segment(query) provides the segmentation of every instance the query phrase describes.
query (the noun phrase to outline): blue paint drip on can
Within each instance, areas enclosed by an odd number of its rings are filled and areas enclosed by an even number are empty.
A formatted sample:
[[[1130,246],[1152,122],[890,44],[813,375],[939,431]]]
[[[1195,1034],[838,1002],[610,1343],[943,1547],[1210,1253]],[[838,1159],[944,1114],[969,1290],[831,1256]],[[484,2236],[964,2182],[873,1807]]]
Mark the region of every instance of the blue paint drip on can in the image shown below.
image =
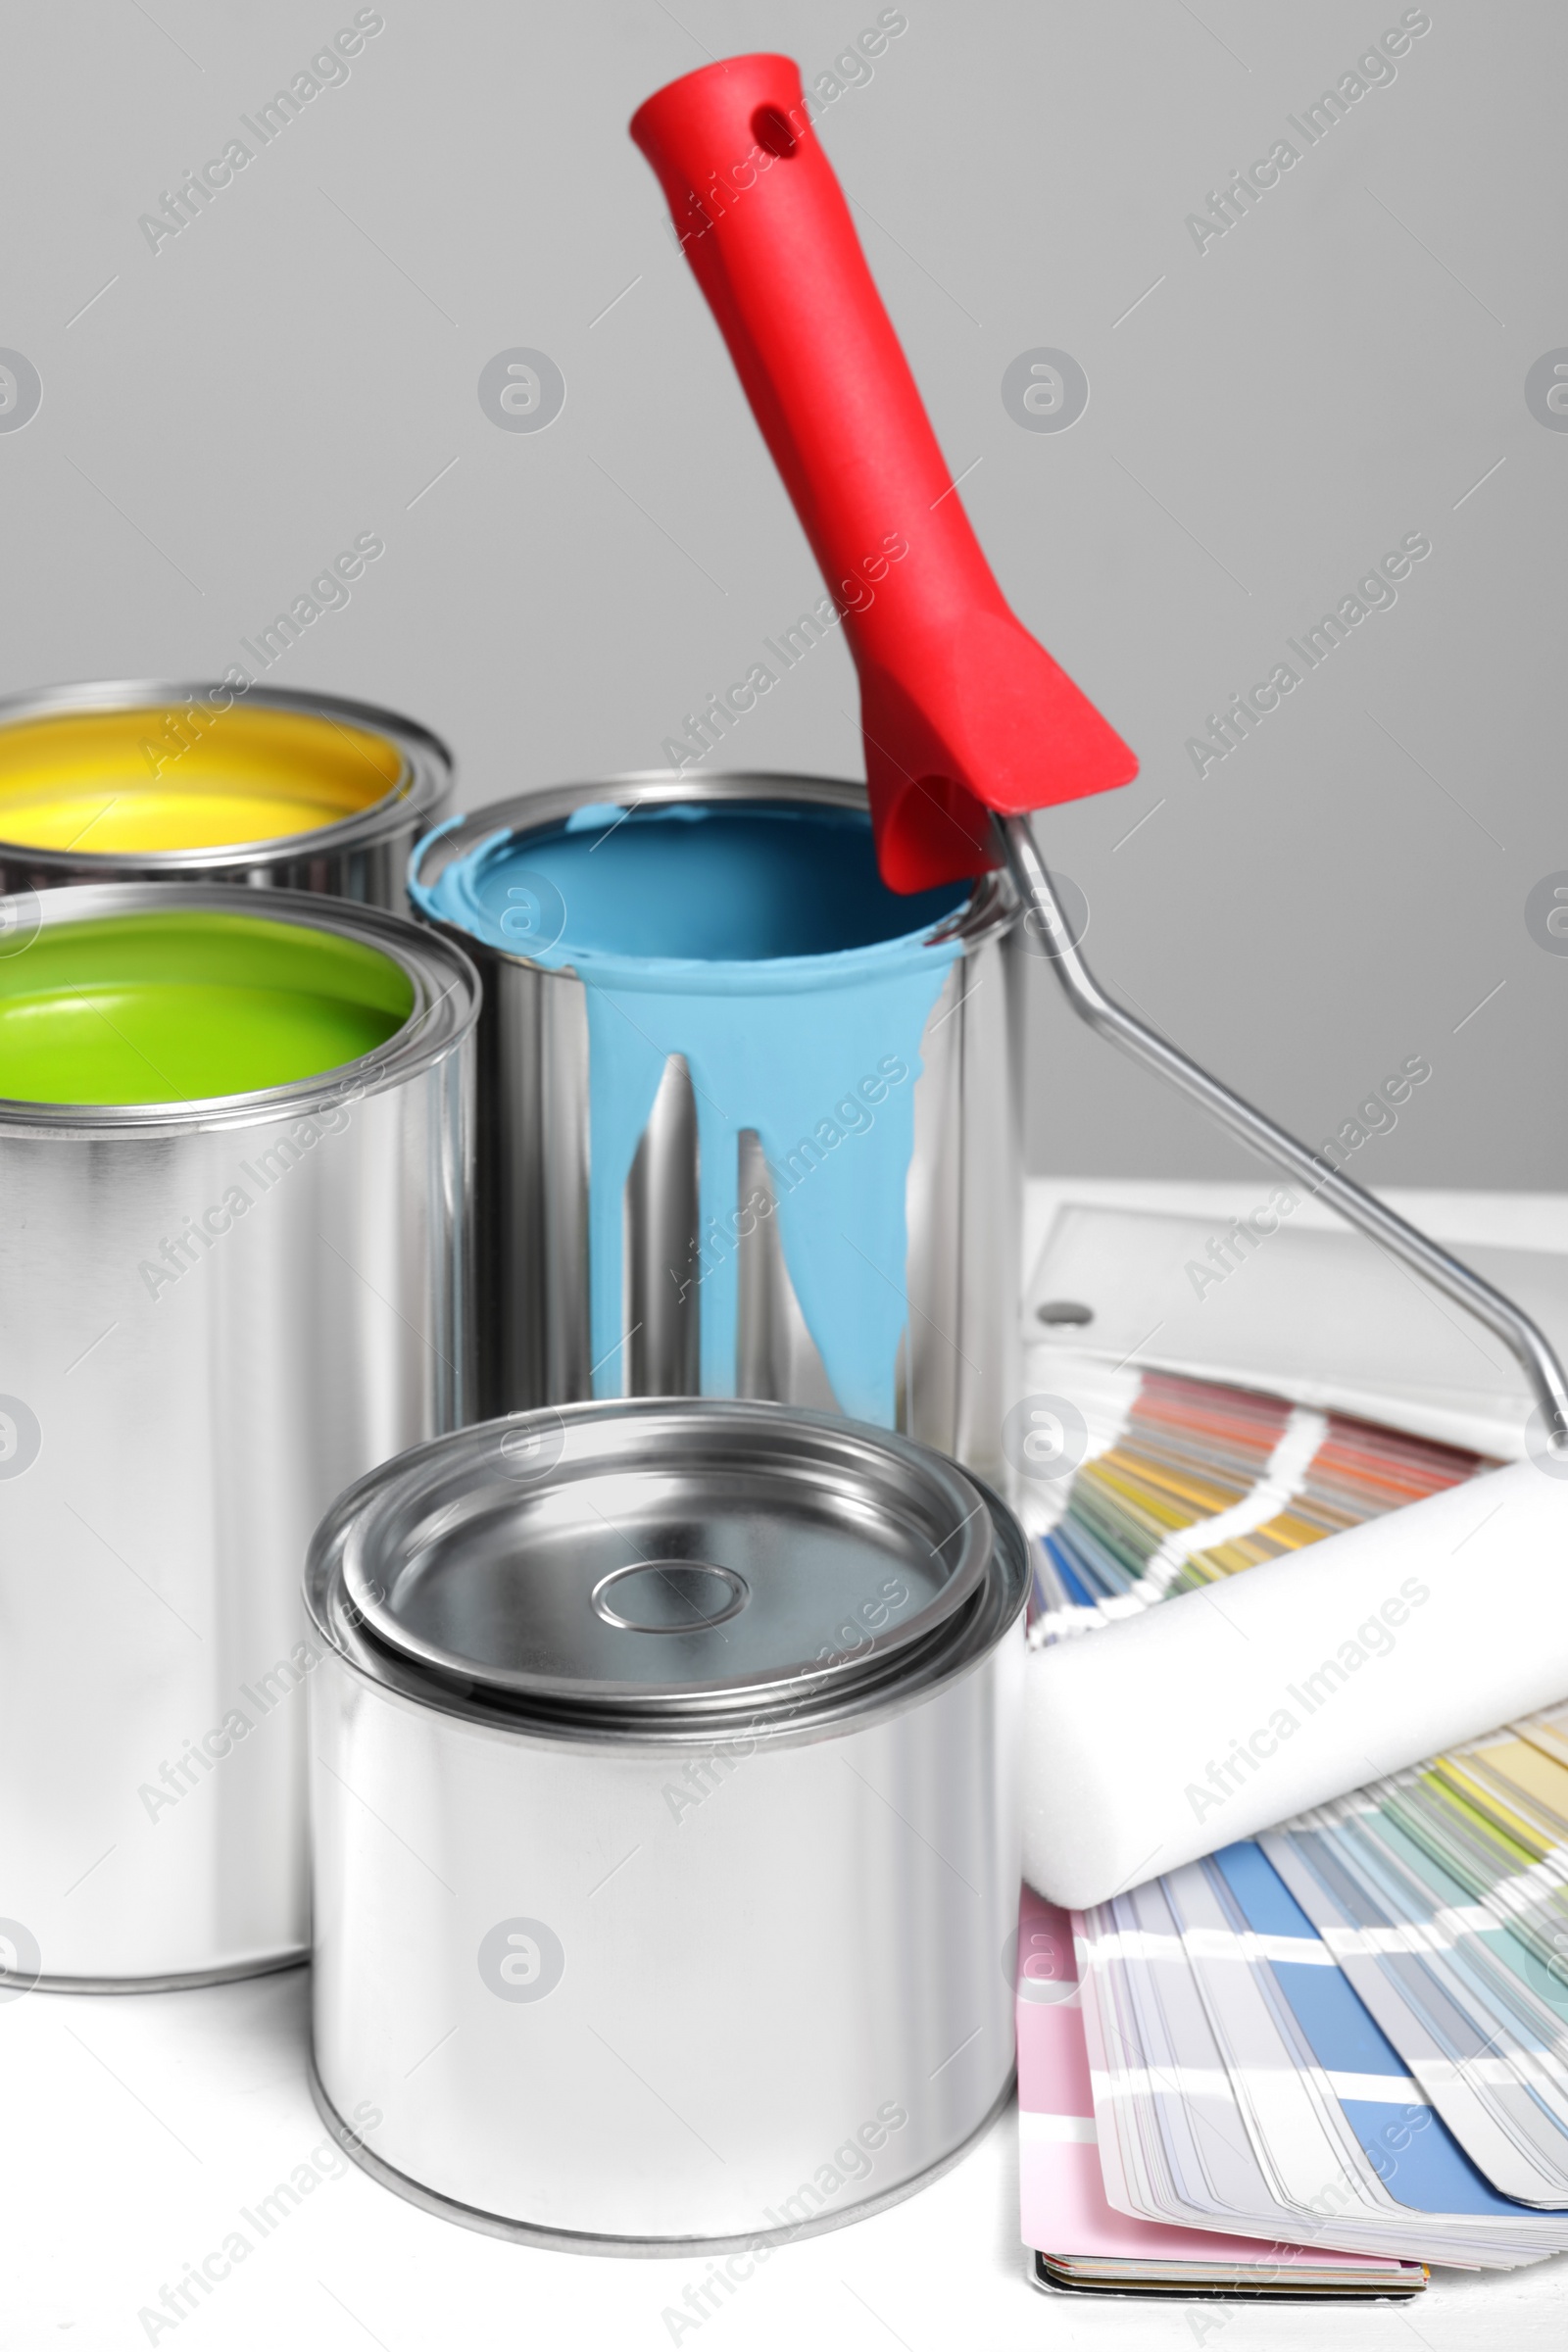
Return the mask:
[[[768,1165],[785,1265],[837,1401],[847,1413],[890,1427],[895,1420],[897,1352],[907,1316],[906,1186],[914,1144],[914,1096],[922,1035],[960,944],[948,932],[969,890],[967,884],[902,898],[880,881],[868,817],[853,809],[761,802],[581,808],[561,827],[493,835],[414,895],[427,913],[550,969],[570,969],[586,986],[590,1057],[590,1276],[595,1395],[620,1395],[623,1189],[669,1055],[685,1056],[698,1117],[701,1213],[690,1267],[670,1274],[699,1285],[703,1393],[735,1393],[736,1245],[771,1207],[765,1196],[737,1199],[738,1136],[754,1128]]]

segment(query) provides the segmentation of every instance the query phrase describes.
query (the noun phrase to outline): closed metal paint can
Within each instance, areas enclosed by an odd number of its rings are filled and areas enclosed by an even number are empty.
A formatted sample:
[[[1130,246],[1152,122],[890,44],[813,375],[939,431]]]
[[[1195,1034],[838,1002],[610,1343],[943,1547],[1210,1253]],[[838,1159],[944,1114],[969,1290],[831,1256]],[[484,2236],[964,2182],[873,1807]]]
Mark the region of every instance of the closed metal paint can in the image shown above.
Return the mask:
[[[121,884],[56,889],[1,905],[14,948],[0,962],[0,1959],[8,1982],[128,1991],[247,1974],[299,1960],[309,1942],[303,1691],[320,1663],[300,1604],[300,1571],[313,1528],[336,1493],[389,1454],[459,1424],[465,1408],[466,1225],[476,973],[449,944],[399,916],[306,895]]]
[[[391,2188],[467,2227],[584,2252],[696,2251],[829,2229],[914,2189],[964,2148],[1006,2100],[1014,2066],[1007,1938],[1016,1926],[1020,1828],[1014,1777],[1028,1563],[1023,1533],[996,1496],[949,1461],[900,1437],[830,1415],[740,1400],[621,1400],[541,1411],[464,1430],[385,1465],[341,1498],[318,1530],[308,1568],[314,1858],[314,2069],[318,2105],[356,2160]]]
[[[410,719],[355,701],[250,685],[236,666],[223,680],[188,683],[126,681],[64,685],[0,699],[0,892],[15,894],[68,884],[136,879],[307,890],[399,910],[405,906],[405,871],[412,847],[449,804],[452,788],[452,756],[438,739]]]
[[[1014,1394],[1021,1202],[1019,913],[1004,874],[951,889],[941,907],[896,899],[876,878],[864,786],[822,776],[647,773],[547,789],[452,820],[418,847],[410,873],[416,906],[473,955],[482,972],[475,1216],[478,1268],[478,1411],[485,1416],[597,1396],[732,1395],[830,1409],[898,1428],[1001,1478],[1000,1425]],[[704,841],[748,824],[760,849],[704,875]],[[602,955],[607,919],[629,941],[664,939],[653,956]],[[870,1325],[891,1319],[879,1365],[854,1362]],[[861,898],[838,914],[829,903],[853,865]],[[899,1129],[897,1182],[877,1161]],[[629,868],[620,900],[607,878],[617,861]],[[627,1133],[622,1097],[638,1105]]]

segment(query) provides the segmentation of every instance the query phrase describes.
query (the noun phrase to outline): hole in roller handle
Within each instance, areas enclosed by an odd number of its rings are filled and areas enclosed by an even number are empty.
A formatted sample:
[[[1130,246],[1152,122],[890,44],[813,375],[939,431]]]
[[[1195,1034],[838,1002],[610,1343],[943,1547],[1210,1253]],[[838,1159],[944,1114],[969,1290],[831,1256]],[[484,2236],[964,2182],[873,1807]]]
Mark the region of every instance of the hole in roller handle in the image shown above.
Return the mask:
[[[1521,1366],[1544,1419],[1548,1440],[1568,1443],[1568,1383],[1553,1348],[1535,1323],[1512,1301],[1413,1225],[1338,1171],[1326,1167],[1308,1149],[1107,996],[1093,977],[1078,949],[1026,817],[1011,816],[998,821],[1004,858],[1020,899],[1036,912],[1051,951],[1049,959],[1073,1008],[1089,1026],[1187,1096],[1262,1157],[1286,1169],[1358,1230],[1486,1325],[1506,1345]]]
[[[755,110],[751,119],[751,129],[758,144],[777,160],[788,161],[796,155],[798,147],[796,135],[782,110],[774,104],[762,104]]]

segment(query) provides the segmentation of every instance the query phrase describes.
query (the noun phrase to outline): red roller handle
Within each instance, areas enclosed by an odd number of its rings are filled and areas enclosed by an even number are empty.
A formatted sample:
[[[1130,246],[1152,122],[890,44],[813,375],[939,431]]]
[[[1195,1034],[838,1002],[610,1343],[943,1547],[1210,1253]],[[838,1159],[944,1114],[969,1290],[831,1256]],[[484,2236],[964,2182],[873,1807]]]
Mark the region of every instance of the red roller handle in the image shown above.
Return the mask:
[[[630,133],[656,170],[687,254],[844,621],[858,673],[868,781],[882,871],[891,886],[907,892],[974,874],[998,862],[988,810],[1013,814],[1123,785],[1137,773],[1136,757],[1007,607],[973,532],[867,266],[840,187],[814,132],[794,61],[766,53],[729,59],[691,74],[654,94],[633,117]]]

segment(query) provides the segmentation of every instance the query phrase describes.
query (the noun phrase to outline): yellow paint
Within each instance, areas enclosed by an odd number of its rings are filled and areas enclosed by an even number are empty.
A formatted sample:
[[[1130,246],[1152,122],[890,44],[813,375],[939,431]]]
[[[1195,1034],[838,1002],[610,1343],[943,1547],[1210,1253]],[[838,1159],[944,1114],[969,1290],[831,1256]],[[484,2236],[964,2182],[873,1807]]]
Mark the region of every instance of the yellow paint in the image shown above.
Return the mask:
[[[48,714],[0,728],[0,841],[27,848],[108,854],[204,849],[274,841],[338,823],[386,798],[406,773],[403,755],[389,738],[331,718],[235,702],[217,711],[201,700],[193,706],[127,708]]]

